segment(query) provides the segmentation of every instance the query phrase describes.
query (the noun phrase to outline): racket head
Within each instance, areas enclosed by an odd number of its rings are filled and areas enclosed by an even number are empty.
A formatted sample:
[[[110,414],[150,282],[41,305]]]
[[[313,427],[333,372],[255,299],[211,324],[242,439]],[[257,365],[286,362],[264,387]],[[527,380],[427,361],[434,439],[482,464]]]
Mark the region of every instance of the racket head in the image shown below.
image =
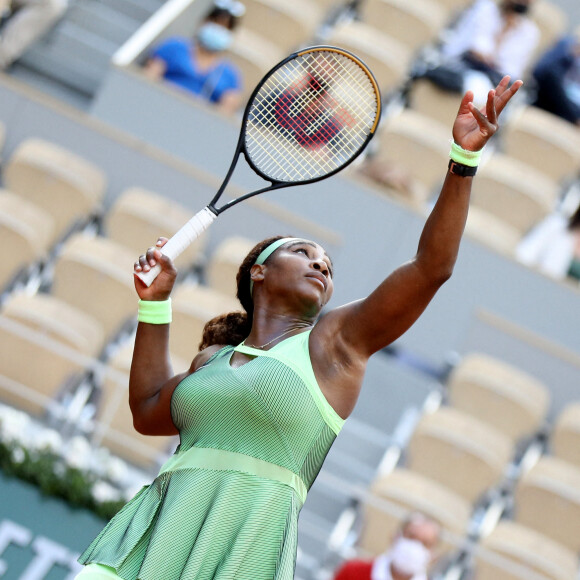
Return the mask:
[[[381,112],[381,98],[378,84],[372,73],[362,60],[344,49],[326,45],[309,47],[292,54],[272,68],[263,78],[252,93],[244,112],[240,138],[242,150],[248,163],[259,176],[275,185],[305,184],[323,179],[340,171],[360,155],[373,137],[378,126]]]

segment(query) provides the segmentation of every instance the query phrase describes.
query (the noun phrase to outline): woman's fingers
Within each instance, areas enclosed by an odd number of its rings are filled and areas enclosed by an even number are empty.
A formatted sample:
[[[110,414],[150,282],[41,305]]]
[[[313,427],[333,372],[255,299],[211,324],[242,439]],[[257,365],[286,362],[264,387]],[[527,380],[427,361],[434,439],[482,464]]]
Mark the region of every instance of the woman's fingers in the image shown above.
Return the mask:
[[[162,247],[168,242],[168,238],[160,237],[157,241],[155,246],[148,248],[145,254],[141,255],[135,263],[134,268],[134,272],[147,272],[161,260],[162,256],[160,249]]]

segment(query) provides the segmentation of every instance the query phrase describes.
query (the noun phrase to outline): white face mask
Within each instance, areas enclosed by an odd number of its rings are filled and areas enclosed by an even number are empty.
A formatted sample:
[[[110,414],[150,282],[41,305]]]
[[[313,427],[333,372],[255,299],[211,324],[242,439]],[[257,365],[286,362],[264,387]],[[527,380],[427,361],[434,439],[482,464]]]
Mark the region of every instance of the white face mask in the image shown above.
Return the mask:
[[[401,536],[396,539],[388,553],[392,566],[401,573],[407,575],[414,575],[426,573],[431,557],[430,551],[418,540],[411,539]]]

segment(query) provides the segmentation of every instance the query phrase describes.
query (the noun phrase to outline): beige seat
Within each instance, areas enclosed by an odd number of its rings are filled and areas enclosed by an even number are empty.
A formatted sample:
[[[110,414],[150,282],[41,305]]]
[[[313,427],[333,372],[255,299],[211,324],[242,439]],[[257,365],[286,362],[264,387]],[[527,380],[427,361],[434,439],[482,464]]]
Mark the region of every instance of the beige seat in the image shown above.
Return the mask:
[[[470,207],[465,231],[467,236],[490,248],[499,253],[512,258],[515,254],[516,248],[521,239],[521,233],[514,227],[492,214],[476,206]]]
[[[76,234],[67,241],[55,263],[52,293],[63,300],[97,319],[100,323],[107,339],[111,338],[129,318],[136,317],[138,298],[134,288],[133,273],[134,253],[117,243],[102,237],[94,237],[82,234]]]
[[[434,0],[415,0],[411,2],[403,0],[367,0],[362,7],[362,20],[369,25],[398,40],[413,51],[435,39],[445,23],[448,12]]]
[[[522,235],[553,211],[559,192],[558,184],[532,166],[502,154],[496,154],[479,168],[477,179],[474,181],[471,204],[489,212],[517,229]]]
[[[406,78],[407,72],[411,57],[411,53],[406,46],[399,41],[366,24],[359,22],[352,22],[336,26],[329,35],[328,42],[353,53],[360,58],[370,69],[373,73],[381,90],[385,93],[394,89],[403,83]]]
[[[364,508],[362,533],[357,545],[358,550],[369,557],[373,557],[383,552],[388,546],[408,513],[418,511],[423,513],[439,522],[444,530],[457,537],[461,537],[465,534],[470,514],[470,505],[466,500],[435,482],[417,473],[404,469],[397,468],[393,472],[375,479],[369,490],[373,498],[373,503],[367,502]],[[451,543],[444,541],[443,552],[453,547]]]
[[[380,146],[379,154],[382,160],[405,171],[414,180],[418,182],[423,186],[426,199],[432,193],[434,189],[444,178],[449,158],[449,130],[436,121],[414,111],[407,109],[398,115],[387,120],[383,125],[378,135]]]
[[[580,467],[580,402],[575,402],[567,405],[560,413],[555,422],[551,438],[551,446],[553,454],[563,460]]]
[[[27,139],[20,144],[8,160],[3,171],[4,184],[7,189],[24,196],[47,211],[55,219],[55,236],[61,236],[75,220],[85,217],[98,209],[105,191],[106,181],[104,172],[92,163],[74,153],[52,143],[39,139]]]
[[[207,282],[210,287],[228,296],[235,297],[237,292],[236,277],[241,264],[251,249],[255,246],[255,242],[247,238],[235,236],[224,239],[216,248],[210,257],[206,271]]]
[[[408,96],[410,108],[428,117],[440,122],[450,131],[458,112],[462,97],[461,94],[443,90],[427,79],[418,79],[412,82]]]
[[[539,579],[554,580],[571,580],[576,577],[578,562],[576,555],[563,546],[534,530],[510,521],[501,520],[490,534],[481,541],[481,549],[476,554],[476,580],[530,580],[530,571],[540,575]],[[510,562],[518,566],[508,568]],[[507,564],[502,559],[507,559]]]
[[[558,458],[544,455],[535,466],[522,476],[516,489],[515,496],[515,520],[544,534],[576,553],[580,552],[580,468]]]
[[[175,289],[173,297],[173,319],[170,336],[170,351],[185,360],[191,361],[198,351],[198,347],[201,340],[203,328],[206,322],[218,315],[234,311],[240,311],[241,307],[236,299],[204,286],[188,283],[184,283]]]
[[[135,187],[126,190],[118,197],[106,216],[105,224],[105,231],[108,237],[133,251],[134,259],[157,242],[158,237],[162,236],[170,238],[192,217],[193,213],[182,205],[154,192]],[[199,260],[204,250],[207,237],[204,233],[175,260],[177,266],[188,266]]]
[[[96,442],[108,448],[115,454],[136,465],[145,468],[155,465],[166,454],[173,450],[178,442],[176,436],[143,436],[134,429],[132,415],[128,401],[128,391],[129,377],[133,348],[133,340],[119,348],[108,363],[108,368],[102,379],[97,428],[95,432],[97,437]],[[171,357],[175,372],[181,372],[189,366],[175,357]]]
[[[539,44],[536,50],[536,55],[540,54],[567,33],[569,18],[565,10],[553,1],[545,0],[535,0],[531,6],[530,15],[540,30],[540,39]]]
[[[471,353],[464,356],[462,360],[451,373],[448,382],[449,401],[452,406],[470,414],[475,417],[490,424],[515,441],[520,438],[531,434],[539,428],[545,419],[550,402],[549,391],[543,383],[523,370],[483,353]]]
[[[416,427],[409,443],[406,466],[411,470],[421,474],[437,482],[473,503],[487,490],[499,482],[504,471],[512,456],[513,442],[493,427],[455,408],[442,407],[435,412],[424,414]]]
[[[502,140],[505,153],[511,157],[519,160],[535,168],[556,181],[577,176],[580,169],[580,128],[548,112],[536,107],[525,107],[519,114],[513,115],[503,129]]]
[[[285,0],[246,0],[244,3],[246,7],[246,13],[243,20],[243,26],[257,34],[263,36],[278,47],[284,52],[310,45],[317,27],[321,22],[323,13],[319,6],[307,0],[293,0],[289,2]]]
[[[103,341],[102,331],[97,321],[60,300],[46,294],[39,294],[34,296],[14,295],[8,300],[0,315],[0,399],[34,414],[40,414],[66,383],[91,365],[89,357],[97,356]]]
[[[227,58],[233,62],[240,70],[243,85],[244,105],[258,83],[266,73],[286,56],[286,52],[273,42],[252,30],[242,27],[234,35],[232,44],[226,52]]]
[[[0,247],[8,249],[4,254],[0,274],[0,291],[19,271],[33,263],[46,257],[54,231],[54,223],[52,217],[37,206],[31,203],[22,197],[6,190],[0,190]]]

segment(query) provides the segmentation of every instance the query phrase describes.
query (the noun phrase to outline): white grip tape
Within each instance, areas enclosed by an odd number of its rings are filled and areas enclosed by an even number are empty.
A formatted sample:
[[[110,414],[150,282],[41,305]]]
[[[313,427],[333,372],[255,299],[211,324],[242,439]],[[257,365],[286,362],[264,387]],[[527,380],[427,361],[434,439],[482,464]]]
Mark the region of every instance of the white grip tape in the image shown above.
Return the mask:
[[[195,215],[179,230],[175,234],[161,249],[162,253],[173,260],[177,257],[194,241],[211,225],[216,218],[216,214],[209,209],[209,207],[205,207]],[[142,272],[137,274],[140,279],[149,287],[161,271],[161,266],[158,264],[146,272]]]

